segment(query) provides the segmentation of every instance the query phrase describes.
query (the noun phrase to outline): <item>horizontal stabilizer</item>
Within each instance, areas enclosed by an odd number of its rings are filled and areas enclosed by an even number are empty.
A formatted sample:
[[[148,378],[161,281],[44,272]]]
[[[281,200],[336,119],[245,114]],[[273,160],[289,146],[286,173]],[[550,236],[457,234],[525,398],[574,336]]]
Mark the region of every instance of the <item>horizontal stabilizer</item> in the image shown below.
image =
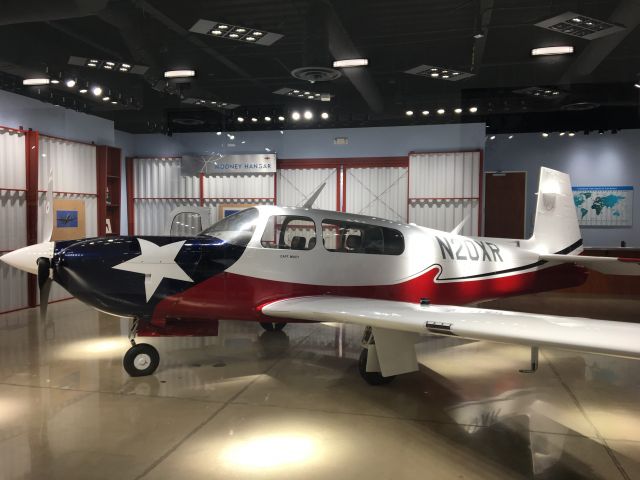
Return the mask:
[[[640,259],[607,257],[547,254],[549,255],[540,255],[540,259],[551,262],[572,263],[604,274],[613,275],[636,275],[640,276]]]
[[[633,358],[640,358],[640,324],[570,317],[544,315],[455,306],[433,305],[361,298],[327,296],[298,297],[273,302],[262,307],[262,313],[270,317],[328,322],[340,322],[422,334],[450,335],[473,340],[483,340],[532,346],[547,347]]]

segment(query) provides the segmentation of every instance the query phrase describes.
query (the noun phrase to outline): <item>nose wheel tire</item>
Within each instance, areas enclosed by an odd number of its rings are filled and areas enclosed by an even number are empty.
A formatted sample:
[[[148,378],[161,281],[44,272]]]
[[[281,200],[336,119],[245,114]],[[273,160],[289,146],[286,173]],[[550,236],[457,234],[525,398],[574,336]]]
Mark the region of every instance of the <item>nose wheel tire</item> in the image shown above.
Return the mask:
[[[285,322],[260,322],[260,324],[264,330],[269,331],[281,331],[285,327],[287,323]]]
[[[387,384],[391,382],[395,379],[395,376],[391,376],[385,377],[379,372],[367,372],[366,370],[368,354],[368,348],[363,348],[359,357],[358,366],[359,372],[361,376],[368,384],[373,385],[383,385]]]
[[[159,365],[159,353],[152,345],[141,343],[133,346],[127,351],[123,359],[123,364],[124,368],[129,375],[133,377],[147,376],[153,374]]]

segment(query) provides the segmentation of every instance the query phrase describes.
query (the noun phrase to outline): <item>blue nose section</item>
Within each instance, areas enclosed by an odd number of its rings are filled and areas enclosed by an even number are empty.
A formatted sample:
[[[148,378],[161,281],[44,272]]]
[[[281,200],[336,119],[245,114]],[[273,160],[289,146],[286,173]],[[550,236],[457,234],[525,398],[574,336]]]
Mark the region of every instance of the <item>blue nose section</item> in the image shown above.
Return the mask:
[[[88,239],[74,242],[58,242],[52,264],[55,280],[80,300],[104,311],[118,315],[144,317],[151,316],[156,304],[165,297],[180,293],[206,279],[223,272],[239,259],[245,249],[208,237],[179,238],[173,237],[108,237]]]

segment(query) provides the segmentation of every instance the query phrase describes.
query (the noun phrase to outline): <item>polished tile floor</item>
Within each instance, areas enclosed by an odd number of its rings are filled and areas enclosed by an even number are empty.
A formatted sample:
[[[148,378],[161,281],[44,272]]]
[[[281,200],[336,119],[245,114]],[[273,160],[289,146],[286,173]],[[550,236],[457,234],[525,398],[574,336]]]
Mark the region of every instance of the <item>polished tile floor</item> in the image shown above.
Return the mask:
[[[132,379],[124,373],[120,361],[127,348],[127,321],[99,314],[74,300],[51,304],[48,324],[40,325],[35,310],[0,315],[0,479],[364,479],[640,479],[640,361],[544,350],[537,374],[520,374],[518,369],[527,367],[529,350],[514,346],[431,337],[418,347],[422,371],[400,377],[384,387],[370,387],[360,379],[356,368],[361,328],[320,324],[288,325],[284,332],[269,334],[253,323],[221,322],[220,337],[152,339],[161,354],[161,368],[151,377]],[[637,321],[640,299],[582,297],[551,294],[510,299],[490,306],[535,311],[555,311]]]

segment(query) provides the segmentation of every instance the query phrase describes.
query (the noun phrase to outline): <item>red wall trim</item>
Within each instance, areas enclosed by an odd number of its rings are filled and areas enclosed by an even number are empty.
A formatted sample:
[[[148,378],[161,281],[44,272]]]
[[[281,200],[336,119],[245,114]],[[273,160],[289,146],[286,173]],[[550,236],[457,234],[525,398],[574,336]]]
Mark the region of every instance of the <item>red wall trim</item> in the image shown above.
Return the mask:
[[[53,194],[66,195],[90,196],[94,196],[97,197],[98,195],[97,193],[79,192],[56,191],[53,191]],[[45,193],[48,191],[44,190],[38,190],[38,193]]]
[[[188,200],[199,201],[201,197],[133,197],[133,201],[144,200]]]
[[[478,200],[481,198],[479,197],[409,197],[409,201],[415,201],[436,200]]]
[[[22,134],[26,134],[27,132],[26,130],[10,127],[0,125],[0,130],[10,131],[13,132]]]
[[[0,191],[17,192],[26,192],[29,190],[25,189],[13,188],[8,188],[0,187]]]
[[[39,134],[35,131],[28,131],[25,135],[26,182],[26,200],[27,204],[26,213],[26,230],[27,244],[29,245],[37,243],[38,209],[38,171],[39,149]],[[28,301],[28,306],[32,307],[36,305],[37,298],[36,291],[36,277],[33,275],[28,275],[28,283],[27,287]]]
[[[482,150],[478,150],[479,152],[479,188],[478,192],[479,196],[478,215],[478,236],[482,236],[484,233],[484,225],[482,224],[483,214],[483,210],[484,206],[483,201],[484,192],[483,191],[484,169],[484,156]]]
[[[274,201],[274,197],[205,197],[204,200],[213,200],[232,201],[245,200],[268,201]]]
[[[333,168],[342,164],[344,159],[338,158],[330,159],[320,158],[312,159],[307,160],[303,159],[278,159],[277,164],[277,169],[302,169],[325,168]]]
[[[134,158],[132,157],[126,157],[125,162],[126,187],[127,209],[127,215],[128,235],[135,235],[134,200],[134,172],[133,166]]]

